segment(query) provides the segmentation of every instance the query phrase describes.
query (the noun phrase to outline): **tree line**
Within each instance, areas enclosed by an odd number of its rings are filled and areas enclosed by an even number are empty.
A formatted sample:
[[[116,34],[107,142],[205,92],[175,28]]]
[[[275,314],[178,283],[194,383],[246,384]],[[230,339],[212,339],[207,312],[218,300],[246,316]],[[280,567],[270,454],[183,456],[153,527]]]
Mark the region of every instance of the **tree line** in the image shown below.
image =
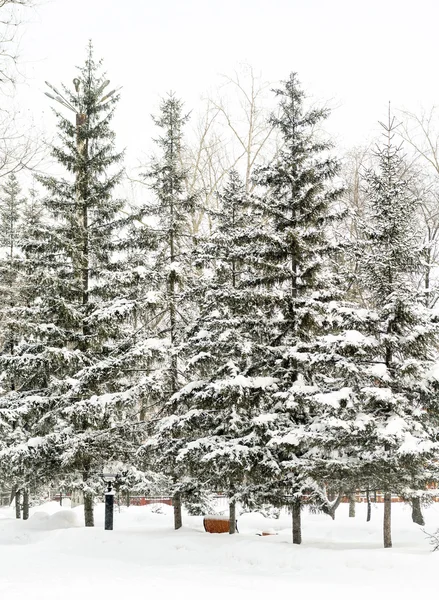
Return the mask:
[[[389,109],[377,146],[369,151],[354,151],[341,163],[322,129],[330,110],[310,106],[295,72],[274,90],[275,108],[263,126],[259,110],[252,110],[247,138],[237,130],[222,103],[210,104],[197,146],[184,143],[188,118],[183,103],[173,93],[165,97],[154,120],[156,155],[141,172],[142,199],[130,206],[121,196],[123,153],[117,150],[111,123],[120,94],[111,88],[91,45],[72,87],[52,88],[50,95],[59,124],[52,157],[65,176],[38,174],[26,200],[14,172],[8,175],[0,190],[1,302],[0,478],[26,499],[48,486],[83,492],[86,527],[94,524],[93,503],[102,490],[101,473],[109,470],[120,474],[120,490],[150,494],[165,490],[173,497],[175,528],[182,527],[182,504],[202,513],[213,491],[228,495],[232,525],[237,502],[251,508],[288,506],[292,514],[293,543],[302,543],[301,512],[306,504],[333,517],[342,496],[359,490],[384,492],[384,547],[392,546],[390,523],[392,492],[412,503],[418,523],[422,520],[420,506],[434,495],[426,486],[438,479],[438,326],[435,279],[437,225],[434,176],[426,173],[404,153],[401,143],[420,144],[412,129],[401,127]],[[231,163],[212,128],[211,114],[225,117],[241,149]],[[249,106],[257,106],[255,88]],[[432,161],[427,149],[420,157]]]

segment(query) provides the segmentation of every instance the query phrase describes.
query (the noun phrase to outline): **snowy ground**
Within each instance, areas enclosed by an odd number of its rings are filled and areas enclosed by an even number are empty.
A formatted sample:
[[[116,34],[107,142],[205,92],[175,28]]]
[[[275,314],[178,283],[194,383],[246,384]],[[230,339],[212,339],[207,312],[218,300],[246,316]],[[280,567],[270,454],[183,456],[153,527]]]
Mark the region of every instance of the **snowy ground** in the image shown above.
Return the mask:
[[[374,506],[370,524],[365,521],[365,505],[357,505],[357,517],[349,520],[347,504],[338,509],[335,522],[326,516],[305,513],[303,517],[304,544],[292,546],[289,515],[284,515],[278,520],[268,520],[256,513],[241,515],[238,520],[240,533],[234,536],[204,533],[201,517],[186,517],[184,529],[176,532],[172,530],[172,508],[164,506],[160,515],[150,507],[132,507],[115,514],[115,531],[103,531],[103,504],[96,508],[96,528],[82,527],[82,506],[72,510],[50,503],[32,510],[29,522],[16,521],[10,508],[0,509],[0,600],[83,600],[103,598],[107,600],[161,600],[177,596],[179,600],[248,600],[271,600],[273,595],[291,600],[334,599],[349,597],[356,600],[366,598],[373,599],[385,594],[412,599],[421,593],[436,595],[439,572],[439,552],[433,553],[424,532],[411,522],[409,508],[394,504],[393,527],[394,548],[382,550],[381,529],[382,505]],[[435,531],[439,526],[439,505],[426,509],[427,531]],[[276,530],[277,536],[260,537],[255,534],[269,528]]]

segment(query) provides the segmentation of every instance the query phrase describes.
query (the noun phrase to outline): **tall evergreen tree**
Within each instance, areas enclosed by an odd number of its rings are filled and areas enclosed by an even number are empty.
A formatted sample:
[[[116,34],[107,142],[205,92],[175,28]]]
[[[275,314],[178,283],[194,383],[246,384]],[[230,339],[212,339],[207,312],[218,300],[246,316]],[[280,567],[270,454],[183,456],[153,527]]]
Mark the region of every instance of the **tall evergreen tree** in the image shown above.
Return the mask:
[[[435,347],[437,339],[437,327],[432,321],[432,314],[423,304],[418,294],[416,282],[423,268],[422,244],[416,219],[417,203],[410,189],[401,148],[395,144],[397,125],[389,110],[388,123],[382,124],[385,141],[376,151],[378,169],[366,173],[366,189],[368,200],[368,219],[363,228],[366,245],[361,261],[363,276],[370,294],[370,302],[378,316],[375,331],[378,348],[375,359],[382,369],[379,391],[373,390],[365,393],[366,413],[373,417],[373,427],[366,446],[374,445],[376,456],[370,468],[377,483],[385,492],[384,547],[392,546],[390,526],[391,491],[399,491],[407,497],[423,490],[435,471],[432,452],[432,444],[439,425],[437,395],[427,377],[435,358]]]
[[[193,241],[190,231],[190,217],[196,201],[195,197],[187,194],[185,185],[188,173],[184,166],[183,129],[188,117],[183,114],[183,103],[171,94],[161,102],[159,117],[154,118],[155,125],[160,128],[161,134],[156,141],[161,153],[153,161],[145,175],[146,182],[153,193],[152,201],[144,206],[142,211],[147,230],[154,241],[155,248],[150,265],[155,277],[155,287],[157,298],[150,321],[157,337],[161,340],[166,348],[166,356],[162,355],[156,376],[161,379],[161,392],[156,402],[162,405],[178,391],[181,383],[181,370],[179,351],[190,316],[188,309],[190,307],[189,296],[185,290],[191,273],[191,257]],[[185,483],[178,480],[178,475],[169,464],[161,463],[163,469],[173,480],[175,528],[181,527],[181,493]]]
[[[0,357],[2,368],[2,394],[0,400],[0,409],[3,439],[1,465],[2,480],[10,482],[16,495],[17,516],[20,516],[20,498],[23,498],[23,519],[28,511],[29,493],[30,487],[35,491],[40,487],[49,483],[51,477],[46,475],[47,461],[41,459],[44,453],[40,452],[33,436],[42,415],[41,398],[30,394],[24,403],[22,391],[31,388],[33,360],[23,349],[35,333],[35,308],[40,296],[41,286],[39,281],[33,277],[35,264],[31,264],[32,246],[41,243],[36,241],[35,234],[42,224],[42,206],[33,187],[29,192],[27,198],[20,198],[20,189],[15,176],[11,176],[4,190],[8,192],[8,202],[3,211],[3,242],[7,249],[2,276],[5,286],[3,297],[8,300],[2,310],[2,319],[7,335]]]
[[[246,499],[246,478],[252,464],[266,460],[264,451],[259,444],[257,425],[252,418],[260,413],[254,403],[261,401],[257,391],[268,389],[273,382],[269,377],[247,377],[247,371],[251,365],[253,341],[261,331],[265,321],[257,290],[248,286],[249,270],[252,245],[249,239],[249,215],[245,187],[236,171],[231,171],[228,182],[218,200],[218,212],[212,216],[214,231],[208,239],[199,242],[195,254],[200,276],[192,291],[199,303],[199,313],[189,329],[183,351],[187,384],[169,399],[155,425],[154,434],[148,442],[148,446],[157,448],[165,462],[169,464],[187,481],[194,477],[202,489],[226,493],[230,500],[230,532],[234,533],[236,499]]]
[[[13,172],[8,177],[5,184],[1,186],[0,203],[0,246],[2,255],[0,259],[0,273],[2,305],[2,345],[4,349],[8,349],[13,352],[16,342],[14,320],[10,311],[19,301],[19,287],[17,283],[21,241],[21,227],[22,211],[24,199],[21,195],[21,190],[16,176]]]
[[[389,114],[389,121],[383,125],[385,140],[376,151],[377,167],[365,173],[365,190],[367,201],[365,219],[361,225],[363,241],[359,249],[360,274],[368,294],[368,308],[359,308],[354,305],[333,306],[332,321],[342,323],[344,330],[337,335],[322,337],[320,341],[322,354],[326,355],[320,364],[327,383],[316,390],[312,398],[323,406],[307,431],[312,440],[314,461],[327,476],[344,481],[345,488],[384,490],[384,547],[391,547],[391,492],[409,498],[417,497],[426,487],[427,482],[437,478],[435,455],[437,449],[438,407],[436,383],[432,375],[437,353],[437,325],[417,289],[417,279],[423,268],[421,239],[417,230],[416,202],[411,194],[401,150],[394,141],[397,126]]]
[[[316,384],[320,374],[313,366],[319,350],[316,344],[318,336],[328,329],[328,305],[339,294],[330,267],[330,261],[335,249],[330,237],[330,224],[340,217],[337,203],[343,188],[333,182],[339,173],[339,163],[329,154],[332,144],[318,137],[317,128],[328,116],[328,110],[318,108],[306,110],[304,104],[305,97],[297,78],[295,73],[275,92],[279,100],[279,112],[271,117],[271,124],[283,138],[283,146],[277,157],[268,165],[258,169],[255,176],[260,192],[252,203],[261,213],[264,220],[259,232],[260,242],[254,259],[257,266],[253,283],[265,292],[267,306],[271,303],[271,339],[261,350],[256,364],[260,373],[276,378],[278,391],[272,394],[271,403],[261,421],[265,424],[264,441],[276,456],[277,474],[272,478],[273,496],[284,495],[293,509],[293,543],[301,543],[300,515],[303,498],[314,501],[326,511],[331,508],[324,489],[316,485],[311,476],[312,464],[307,439],[301,433],[311,418],[314,408],[309,402],[305,391]]]
[[[0,223],[0,243],[1,247],[7,250],[7,257],[11,260],[20,248],[20,223],[21,211],[24,201],[21,195],[21,189],[15,173],[11,173],[7,178],[6,183],[1,186]]]
[[[136,307],[135,293],[130,285],[123,232],[129,221],[119,215],[124,203],[115,194],[123,173],[117,166],[123,155],[115,150],[113,132],[110,126],[118,96],[107,88],[109,82],[101,72],[101,64],[95,62],[90,43],[84,67],[80,68],[72,91],[64,86],[62,94],[55,90],[62,105],[75,113],[75,123],[57,111],[60,145],[53,148],[53,156],[68,174],[62,178],[43,176],[38,178],[49,194],[43,199],[47,218],[27,248],[33,267],[32,280],[38,283],[39,295],[27,310],[32,332],[26,336],[17,352],[13,367],[19,371],[22,382],[20,393],[14,400],[19,415],[39,410],[39,418],[33,420],[28,436],[41,441],[37,444],[28,443],[30,456],[38,448],[54,478],[59,474],[84,491],[86,526],[93,526],[93,495],[102,485],[99,474],[108,462],[130,458],[127,430],[138,421],[139,390],[134,384],[133,365],[148,360],[148,347],[141,356],[137,346],[133,351],[132,317]],[[8,368],[12,360],[2,356],[3,364]]]

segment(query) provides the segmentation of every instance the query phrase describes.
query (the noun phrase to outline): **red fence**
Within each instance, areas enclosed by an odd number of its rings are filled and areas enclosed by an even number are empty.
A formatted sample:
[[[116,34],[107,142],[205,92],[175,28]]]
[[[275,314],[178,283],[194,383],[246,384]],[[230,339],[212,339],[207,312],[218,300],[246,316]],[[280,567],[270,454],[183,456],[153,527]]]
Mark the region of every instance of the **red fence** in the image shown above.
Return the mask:
[[[169,497],[156,497],[134,496],[130,496],[129,502],[131,506],[143,506],[157,503],[166,504],[172,507],[172,499]],[[121,498],[120,503],[124,504]]]

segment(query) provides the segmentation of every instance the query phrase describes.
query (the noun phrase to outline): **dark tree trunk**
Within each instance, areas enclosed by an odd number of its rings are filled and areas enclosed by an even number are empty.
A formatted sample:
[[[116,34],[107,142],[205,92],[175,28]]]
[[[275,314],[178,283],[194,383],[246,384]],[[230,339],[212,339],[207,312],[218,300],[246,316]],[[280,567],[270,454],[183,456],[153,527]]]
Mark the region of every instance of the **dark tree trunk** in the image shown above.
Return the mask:
[[[17,490],[17,485],[14,484],[11,488],[10,499],[9,498],[9,503],[12,504],[12,503],[15,499],[15,495]]]
[[[235,534],[236,532],[236,503],[233,501],[229,503],[229,534]]]
[[[21,517],[21,490],[17,490],[15,493],[15,513],[16,519],[20,519]]]
[[[174,494],[173,498],[174,520],[174,529],[177,530],[181,528],[182,526],[182,511],[181,494],[178,492]]]
[[[421,506],[421,500],[419,497],[415,497],[411,499],[412,511],[412,518],[413,522],[419,525],[423,526],[425,525],[425,521],[422,513]]]
[[[293,544],[302,544],[301,521],[301,500],[296,500],[292,506],[292,528]]]
[[[30,490],[27,489],[23,490],[23,497],[22,512],[22,516],[23,520],[27,520],[29,517],[29,491]]]
[[[126,490],[126,506],[129,507],[130,507],[130,491],[128,490]]]
[[[371,519],[371,505],[370,494],[369,490],[366,490],[367,511],[367,517],[366,519],[368,523]]]
[[[391,527],[391,492],[384,492],[384,511],[383,530],[384,548],[392,548]]]
[[[94,527],[94,501],[93,494],[87,490],[84,494],[84,509],[85,527]]]
[[[356,511],[355,494],[351,493],[349,497],[349,517],[354,519]]]
[[[338,493],[337,497],[335,497],[335,493],[331,492],[331,495],[328,494],[328,498],[330,501],[322,506],[322,511],[326,514],[330,516],[335,521],[335,515],[336,511],[339,506],[344,495],[342,491]]]

